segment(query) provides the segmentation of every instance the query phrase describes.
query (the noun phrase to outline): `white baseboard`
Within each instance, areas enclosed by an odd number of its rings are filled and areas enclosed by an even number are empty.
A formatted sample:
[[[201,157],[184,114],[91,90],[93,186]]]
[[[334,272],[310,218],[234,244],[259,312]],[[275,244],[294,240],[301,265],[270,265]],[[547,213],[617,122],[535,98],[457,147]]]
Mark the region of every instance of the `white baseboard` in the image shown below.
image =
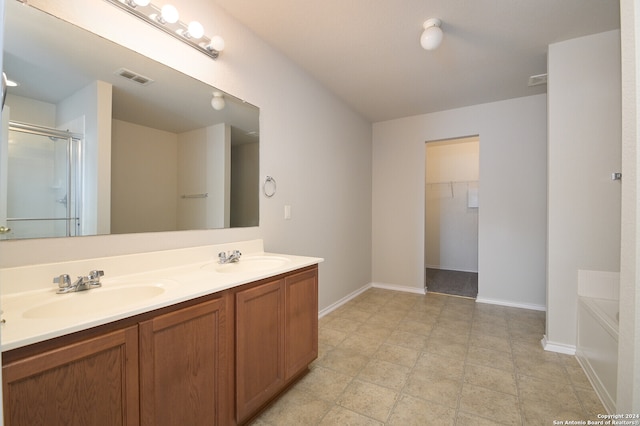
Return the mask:
[[[555,352],[570,355],[576,355],[576,345],[569,345],[555,342],[551,342],[548,340],[546,335],[544,335],[541,341],[541,344],[544,350],[547,351]]]
[[[542,305],[531,304],[502,300],[496,299],[492,299],[477,297],[476,300],[477,303],[482,303],[498,305],[502,306],[513,307],[532,310],[541,311],[546,311],[546,306]]]
[[[318,317],[321,318],[326,315],[353,299],[365,291],[372,287],[371,283],[369,283],[346,296],[325,308],[319,311]]]
[[[411,287],[385,283],[374,283],[376,282],[370,284],[371,287],[384,289],[398,291],[413,293],[422,295],[426,294],[426,290],[423,288]]]
[[[365,285],[327,307],[319,311],[319,318],[321,318],[359,295],[370,288],[376,288],[413,293],[423,295],[427,294],[427,290],[423,288],[404,286],[394,284],[373,282]],[[525,304],[507,301],[493,299],[477,298],[476,303],[484,303],[512,307],[542,311],[546,311],[546,307],[541,305]],[[575,353],[575,346],[572,352]]]

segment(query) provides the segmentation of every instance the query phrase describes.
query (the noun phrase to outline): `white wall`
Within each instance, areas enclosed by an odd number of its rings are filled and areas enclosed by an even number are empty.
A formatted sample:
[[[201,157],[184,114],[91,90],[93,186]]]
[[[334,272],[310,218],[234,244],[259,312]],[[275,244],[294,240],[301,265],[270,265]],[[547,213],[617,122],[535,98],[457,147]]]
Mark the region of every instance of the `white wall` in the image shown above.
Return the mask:
[[[112,127],[112,162],[111,233],[126,233],[135,230],[147,232],[154,231],[177,230],[178,165],[176,160],[178,151],[178,136],[173,133],[114,119]],[[149,154],[152,150],[154,161],[149,161]]]
[[[231,155],[230,126],[224,123],[194,130],[178,135],[178,193],[180,198],[178,202],[178,229],[184,230],[193,229],[205,229],[229,227],[230,221],[230,205]],[[205,198],[197,197],[203,194],[208,194]]]
[[[206,152],[207,136],[207,128],[201,128],[186,132],[178,135],[177,156],[177,177],[178,181],[177,190],[177,196],[203,194],[207,192],[206,182],[207,160]],[[194,229],[206,229],[207,198],[178,198],[177,229],[183,230]]]
[[[277,51],[270,47],[208,0],[177,0],[172,2],[180,11],[183,19],[199,18],[207,30],[207,35],[220,34],[226,39],[226,50],[215,61],[102,0],[29,0],[31,4],[158,60],[260,107],[260,164],[261,184],[267,174],[276,178],[278,191],[273,198],[260,198],[260,226],[251,228],[103,236],[62,239],[0,242],[0,267],[68,260],[262,238],[268,251],[324,257],[326,261],[320,265],[319,306],[323,308],[371,282],[371,125]],[[292,220],[283,220],[284,204],[292,206]]]
[[[205,200],[207,204],[206,215],[206,228],[218,228],[229,227],[230,223],[230,203],[231,171],[231,146],[230,129],[229,125],[223,123],[211,126],[206,128],[205,171],[206,176],[205,185],[205,190],[209,195]]]
[[[551,345],[575,347],[576,341],[577,278],[579,269],[619,272],[620,257],[620,183],[611,179],[611,172],[619,172],[621,167],[620,137],[620,31],[613,31],[549,45],[548,62],[548,102],[549,124],[548,149],[548,240],[547,319],[546,342]]]
[[[424,285],[424,254],[425,176],[424,145],[426,141],[476,135],[480,137],[480,181],[482,185],[482,203],[479,215],[479,300],[542,309],[545,303],[546,188],[546,94],[527,97],[377,123],[373,127],[373,282],[423,289]]]
[[[622,169],[623,175],[622,192],[620,303],[618,381],[616,408],[619,413],[640,413],[640,242],[640,185],[638,171],[640,163],[640,133],[638,127],[638,114],[640,110],[640,92],[639,88],[640,62],[640,46],[636,35],[640,27],[640,8],[637,0],[621,0],[622,101]]]
[[[471,272],[478,272],[478,207],[469,207],[469,192],[477,192],[479,173],[479,142],[477,137],[447,141],[427,142],[425,152],[425,165],[426,169],[425,188],[425,266],[431,268]]]
[[[56,105],[41,101],[14,95],[7,93],[6,104],[10,106],[10,120],[22,122],[55,128],[56,126]]]
[[[82,195],[83,199],[81,217],[81,235],[105,234],[109,232],[110,226],[111,200],[109,195],[111,186],[111,129],[112,89],[111,84],[101,81],[95,81],[70,96],[58,105],[56,121],[56,126],[67,123],[77,123],[77,127],[68,130],[84,134],[83,153],[83,181]]]

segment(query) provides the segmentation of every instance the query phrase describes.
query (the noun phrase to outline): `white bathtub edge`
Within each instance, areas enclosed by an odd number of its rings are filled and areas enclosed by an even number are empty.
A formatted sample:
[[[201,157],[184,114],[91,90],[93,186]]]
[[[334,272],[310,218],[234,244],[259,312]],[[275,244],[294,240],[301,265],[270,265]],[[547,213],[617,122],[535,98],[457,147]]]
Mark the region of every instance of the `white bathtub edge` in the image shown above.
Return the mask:
[[[606,410],[607,410],[608,414],[612,414],[616,413],[616,407],[615,402],[599,378],[588,359],[579,348],[576,352],[576,358],[581,367],[595,391],[596,394]]]
[[[615,300],[598,298],[579,296],[579,302],[584,306],[595,316],[606,331],[617,341],[619,336],[619,325],[612,313],[613,311],[609,312],[607,306],[612,310],[611,303],[615,304],[620,302]]]

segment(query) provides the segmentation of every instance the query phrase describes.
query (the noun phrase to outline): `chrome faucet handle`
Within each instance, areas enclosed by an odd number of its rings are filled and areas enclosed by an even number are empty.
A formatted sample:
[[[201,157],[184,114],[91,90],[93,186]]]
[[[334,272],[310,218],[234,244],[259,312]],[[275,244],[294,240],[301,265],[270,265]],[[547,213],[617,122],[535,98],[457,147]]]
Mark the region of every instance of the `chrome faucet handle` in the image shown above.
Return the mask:
[[[102,270],[92,270],[89,274],[89,279],[91,280],[95,280],[99,281],[100,279],[100,277],[104,276],[104,271]]]
[[[71,280],[69,275],[67,274],[61,274],[60,276],[54,277],[53,282],[58,284],[59,289],[63,289],[71,287]]]
[[[219,252],[218,256],[220,264],[224,264],[228,263],[237,262],[241,256],[241,252],[238,250],[232,250],[234,251],[224,252]]]
[[[227,263],[235,263],[239,262],[240,258],[242,254],[239,250],[234,250],[230,252],[226,260]]]
[[[101,287],[102,285],[100,281],[100,277],[104,276],[104,271],[100,270],[92,270],[89,274],[87,281],[83,284],[89,288],[97,287]]]

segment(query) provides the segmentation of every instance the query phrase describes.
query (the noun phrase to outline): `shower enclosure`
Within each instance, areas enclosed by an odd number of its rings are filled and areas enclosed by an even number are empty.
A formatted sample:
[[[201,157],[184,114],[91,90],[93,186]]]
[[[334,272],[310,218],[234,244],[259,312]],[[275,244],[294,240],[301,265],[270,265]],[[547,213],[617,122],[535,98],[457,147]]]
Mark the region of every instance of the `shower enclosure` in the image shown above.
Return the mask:
[[[0,169],[0,198],[2,205],[0,212],[0,239],[54,237],[79,235],[81,208],[81,177],[82,135],[47,127],[10,121],[3,128],[2,151]]]

